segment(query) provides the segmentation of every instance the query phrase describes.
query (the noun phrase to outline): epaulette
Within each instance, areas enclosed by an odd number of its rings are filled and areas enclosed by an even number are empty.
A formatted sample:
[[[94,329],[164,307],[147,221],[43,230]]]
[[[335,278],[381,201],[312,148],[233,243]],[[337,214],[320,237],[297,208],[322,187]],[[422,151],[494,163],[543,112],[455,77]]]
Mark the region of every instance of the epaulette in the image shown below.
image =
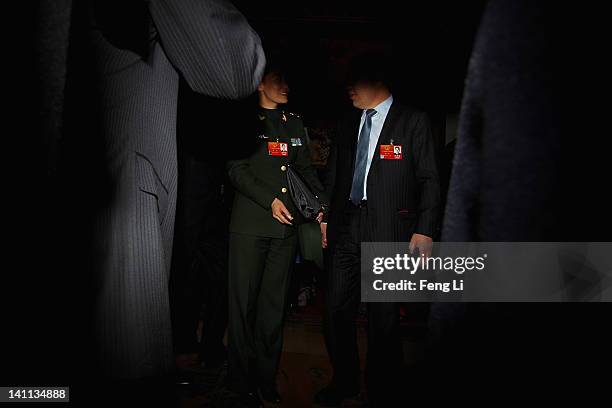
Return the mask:
[[[283,110],[281,115],[281,119],[285,122],[286,122],[290,119],[301,119],[300,115],[296,114],[292,112],[285,111]]]

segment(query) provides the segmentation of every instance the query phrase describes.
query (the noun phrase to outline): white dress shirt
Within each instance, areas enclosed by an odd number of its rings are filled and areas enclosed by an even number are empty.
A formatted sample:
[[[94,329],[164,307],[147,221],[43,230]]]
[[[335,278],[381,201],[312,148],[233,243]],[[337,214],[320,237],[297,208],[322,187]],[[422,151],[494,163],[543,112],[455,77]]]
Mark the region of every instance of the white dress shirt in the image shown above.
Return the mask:
[[[363,187],[364,191],[363,197],[367,200],[367,180],[369,171],[377,146],[379,137],[388,113],[393,101],[393,97],[391,94],[389,97],[374,108],[377,113],[372,118],[372,124],[370,134],[366,170],[366,174]],[[358,135],[357,134],[358,141],[366,116],[366,110],[363,110],[360,123]]]

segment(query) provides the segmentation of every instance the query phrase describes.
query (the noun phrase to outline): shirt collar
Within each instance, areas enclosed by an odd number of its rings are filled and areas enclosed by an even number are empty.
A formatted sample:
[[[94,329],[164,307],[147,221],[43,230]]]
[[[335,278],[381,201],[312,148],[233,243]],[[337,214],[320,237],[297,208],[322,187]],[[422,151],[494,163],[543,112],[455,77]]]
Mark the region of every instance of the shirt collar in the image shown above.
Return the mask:
[[[375,116],[382,117],[386,116],[393,102],[393,95],[390,95],[390,96],[374,108],[375,109],[377,113]],[[365,109],[362,114],[365,115]]]

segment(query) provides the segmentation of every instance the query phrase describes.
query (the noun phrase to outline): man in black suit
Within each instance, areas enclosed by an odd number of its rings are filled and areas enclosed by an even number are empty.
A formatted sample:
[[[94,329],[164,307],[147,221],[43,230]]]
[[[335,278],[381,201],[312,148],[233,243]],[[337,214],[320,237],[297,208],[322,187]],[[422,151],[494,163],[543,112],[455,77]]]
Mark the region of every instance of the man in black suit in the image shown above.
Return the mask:
[[[325,332],[326,344],[334,372],[332,383],[317,394],[315,403],[338,405],[344,399],[360,393],[359,362],[354,318],[360,302],[360,242],[373,242],[410,241],[409,248],[427,254],[431,247],[432,239],[438,227],[440,190],[428,115],[395,102],[386,83],[382,65],[375,57],[365,56],[352,61],[348,92],[354,106],[362,110],[339,127],[336,146],[329,159],[326,185],[331,197],[330,210],[321,226],[324,248],[329,243],[331,258],[325,316]],[[368,310],[368,352],[366,366],[366,381],[370,402],[374,406],[390,406],[402,363],[402,350],[399,335],[399,316],[398,305],[394,303],[370,303]]]

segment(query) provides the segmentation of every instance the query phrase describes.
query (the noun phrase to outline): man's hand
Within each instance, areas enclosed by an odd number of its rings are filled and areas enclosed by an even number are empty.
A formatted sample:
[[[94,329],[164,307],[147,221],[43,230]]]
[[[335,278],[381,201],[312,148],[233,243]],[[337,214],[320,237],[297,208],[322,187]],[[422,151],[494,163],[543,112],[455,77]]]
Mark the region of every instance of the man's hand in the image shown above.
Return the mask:
[[[277,198],[275,198],[271,205],[273,217],[281,223],[288,225],[292,225],[290,220],[294,220],[292,216],[285,206],[283,202]]]
[[[409,249],[410,253],[414,253],[414,250],[418,248],[418,255],[424,254],[426,258],[430,256],[432,251],[433,241],[430,237],[423,235],[414,233],[412,237],[410,242]]]
[[[322,248],[327,248],[328,243],[327,242],[327,223],[320,223],[321,232],[322,236]]]

